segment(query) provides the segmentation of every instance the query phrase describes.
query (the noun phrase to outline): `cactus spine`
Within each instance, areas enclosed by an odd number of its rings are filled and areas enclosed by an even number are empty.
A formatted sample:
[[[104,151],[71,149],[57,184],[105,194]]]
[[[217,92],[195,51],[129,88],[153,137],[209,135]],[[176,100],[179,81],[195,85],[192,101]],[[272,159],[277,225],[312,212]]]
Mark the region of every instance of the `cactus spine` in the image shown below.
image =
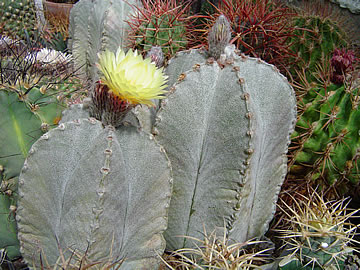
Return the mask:
[[[279,269],[283,270],[300,269],[344,269],[344,262],[354,249],[350,247],[351,243],[355,244],[358,243],[354,238],[356,227],[347,220],[358,212],[358,210],[349,212],[346,208],[349,202],[345,199],[337,201],[325,201],[322,195],[313,191],[309,197],[301,196],[300,200],[293,198],[295,205],[294,209],[285,204],[285,209],[281,209],[287,214],[287,222],[289,222],[289,229],[278,230],[281,239],[286,243],[283,258],[279,264]]]
[[[318,65],[324,63],[330,62],[331,55],[335,48],[340,48],[345,46],[348,44],[345,32],[333,21],[329,18],[322,18],[318,16],[313,16],[310,15],[306,16],[300,16],[296,18],[294,22],[295,28],[294,34],[290,40],[291,50],[298,55],[294,61],[296,65],[292,67],[290,71],[296,76],[296,71],[306,70],[306,75],[307,79],[313,81],[314,79],[314,75],[312,75],[318,71]]]
[[[167,59],[171,58],[177,51],[185,49],[188,43],[186,35],[187,35],[187,28],[189,20],[185,15],[185,12],[189,9],[189,4],[180,5],[174,0],[167,0],[163,1],[157,0],[143,0],[144,6],[142,7],[138,7],[138,12],[128,21],[131,29],[129,36],[130,38],[130,46],[143,52],[146,53],[150,50],[152,46],[160,46]]]

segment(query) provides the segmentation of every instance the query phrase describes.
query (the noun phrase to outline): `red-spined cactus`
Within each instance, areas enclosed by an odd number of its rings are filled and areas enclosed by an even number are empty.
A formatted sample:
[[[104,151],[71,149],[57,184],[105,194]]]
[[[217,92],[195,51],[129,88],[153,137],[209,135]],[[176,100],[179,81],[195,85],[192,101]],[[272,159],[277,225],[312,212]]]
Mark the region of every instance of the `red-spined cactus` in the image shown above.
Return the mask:
[[[331,59],[332,73],[331,77],[331,81],[336,84],[342,84],[345,80],[346,73],[354,70],[353,62],[354,63],[356,59],[354,52],[355,51],[343,49],[335,49],[333,55]]]
[[[223,15],[229,20],[232,30],[232,38],[229,42],[236,45],[237,49],[241,50],[244,54],[258,57],[270,63],[275,65],[279,68],[284,69],[290,54],[287,41],[293,30],[289,23],[293,14],[291,10],[282,4],[275,0],[246,0],[242,1],[220,0],[214,14],[206,16],[207,20],[207,30],[201,30],[202,38],[197,37],[198,43],[206,44],[206,38],[211,27],[219,16]]]
[[[178,4],[176,0],[142,0],[143,6],[141,7],[136,7],[137,11],[128,21],[131,29],[129,33],[129,47],[139,50],[145,54],[150,50],[152,46],[161,46],[164,53],[165,57],[169,58],[178,51],[186,48],[188,43],[187,33],[188,33],[187,29],[191,23],[189,18],[186,14],[189,10],[189,1],[186,1],[182,4]]]

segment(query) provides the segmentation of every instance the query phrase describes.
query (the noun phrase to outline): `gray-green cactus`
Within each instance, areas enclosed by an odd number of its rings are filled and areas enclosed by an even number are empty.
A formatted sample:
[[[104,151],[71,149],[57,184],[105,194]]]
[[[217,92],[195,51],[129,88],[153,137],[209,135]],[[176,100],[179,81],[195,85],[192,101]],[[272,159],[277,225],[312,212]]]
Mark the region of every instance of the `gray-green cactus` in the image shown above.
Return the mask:
[[[359,14],[360,14],[360,2],[356,0],[330,0],[332,3],[336,3],[340,5],[340,7],[349,9],[352,13]]]
[[[120,0],[97,0],[93,1],[81,0],[75,4],[70,13],[69,36],[70,34],[69,47],[73,53],[75,69],[79,71],[83,78],[92,82],[96,81],[98,77],[95,65],[98,53],[107,49],[114,51],[119,47],[125,48],[125,44],[129,27],[125,20],[134,10],[131,5],[140,5],[139,0],[132,0],[128,1]]]
[[[169,224],[165,235],[168,249],[172,250],[193,245],[190,241],[177,236],[192,236],[200,239],[204,226],[208,232],[226,225],[228,237],[238,242],[242,242],[265,233],[275,210],[275,204],[279,190],[287,170],[286,159],[287,148],[296,117],[296,104],[293,90],[285,78],[272,66],[258,59],[234,55],[221,65],[213,61],[201,64],[201,59],[206,59],[206,54],[192,51],[179,53],[175,59],[171,60],[167,69],[170,84],[178,80],[170,89],[172,93],[162,104],[156,116],[156,123],[153,131],[157,139],[164,147],[172,164],[174,176],[174,186],[169,213]],[[197,64],[194,59],[200,60]]]
[[[167,225],[167,213],[171,192],[171,173],[168,160],[162,149],[153,139],[152,135],[140,132],[134,127],[123,126],[117,129],[110,126],[104,128],[101,122],[91,118],[64,123],[44,135],[33,145],[25,162],[19,181],[19,196],[17,218],[21,251],[26,261],[39,266],[40,251],[50,265],[54,264],[60,255],[59,246],[64,252],[68,247],[81,253],[87,251],[87,257],[93,261],[100,261],[111,256],[111,261],[124,260],[120,269],[155,269],[159,261],[158,254],[162,254],[165,244],[162,234]]]

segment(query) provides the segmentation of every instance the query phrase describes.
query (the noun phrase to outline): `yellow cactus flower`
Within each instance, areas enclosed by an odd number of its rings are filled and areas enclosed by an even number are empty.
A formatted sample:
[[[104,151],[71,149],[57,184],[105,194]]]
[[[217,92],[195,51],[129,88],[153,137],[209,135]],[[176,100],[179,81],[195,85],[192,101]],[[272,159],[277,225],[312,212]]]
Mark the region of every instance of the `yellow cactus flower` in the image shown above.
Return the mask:
[[[165,84],[167,80],[167,76],[163,72],[163,68],[156,68],[155,64],[151,62],[150,58],[145,59],[135,51],[129,50],[126,54],[119,47],[116,54],[107,50],[99,54],[99,61],[97,65],[100,70],[103,74],[100,79],[102,83],[108,86],[110,92],[121,99],[126,101],[131,104],[145,104],[151,106],[155,106],[151,99],[161,99],[165,97],[166,90],[163,89],[167,87]]]

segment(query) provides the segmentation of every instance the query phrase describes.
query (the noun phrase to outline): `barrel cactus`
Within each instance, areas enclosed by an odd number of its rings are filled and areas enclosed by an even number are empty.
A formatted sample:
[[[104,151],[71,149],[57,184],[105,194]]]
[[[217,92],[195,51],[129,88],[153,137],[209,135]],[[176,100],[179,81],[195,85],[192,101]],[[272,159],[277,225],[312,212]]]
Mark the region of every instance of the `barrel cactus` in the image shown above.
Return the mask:
[[[171,173],[170,164],[163,149],[148,132],[140,132],[135,126],[129,126],[122,120],[129,108],[141,103],[151,105],[151,98],[161,98],[162,90],[166,77],[148,59],[144,61],[142,57],[131,51],[125,54],[120,48],[116,55],[106,50],[99,58],[99,67],[103,74],[92,94],[92,112],[99,120],[74,114],[77,110],[70,109],[71,117],[54,129],[45,134],[33,145],[25,162],[19,181],[19,197],[17,215],[21,251],[26,261],[37,266],[42,264],[39,253],[54,267],[61,253],[69,248],[85,253],[94,262],[102,262],[105,258],[123,269],[156,269],[160,260],[157,254],[162,254],[166,244],[162,235],[167,225],[167,214],[171,191]],[[116,72],[121,66],[126,66],[127,74]],[[134,79],[138,74],[136,70],[143,73],[143,78]],[[42,195],[40,199],[35,199],[39,191]],[[53,207],[45,207],[50,201]]]
[[[137,0],[126,1],[120,0],[99,0],[93,1],[81,0],[74,5],[75,6],[71,9],[70,16],[69,33],[70,37],[68,45],[72,52],[74,59],[75,70],[78,70],[81,77],[85,80],[93,83],[97,80],[99,75],[95,66],[98,53],[107,49],[114,51],[120,46],[125,49],[125,42],[127,39],[127,31],[130,29],[125,20],[134,12],[133,6],[139,6],[140,2]]]
[[[314,191],[308,197],[301,196],[300,200],[293,198],[295,202],[293,208],[286,204],[283,210],[287,216],[287,221],[290,225],[289,229],[278,230],[280,239],[285,243],[285,248],[283,254],[283,258],[279,264],[279,269],[283,270],[300,269],[346,269],[344,263],[347,258],[355,250],[350,246],[358,242],[354,239],[355,232],[357,227],[348,220],[358,212],[358,210],[350,211],[346,209],[349,202],[346,198],[338,201],[326,201],[321,194]]]
[[[251,238],[264,234],[275,210],[275,202],[287,169],[286,158],[287,147],[296,117],[295,98],[292,88],[274,67],[258,59],[231,54],[222,65],[208,57],[206,52],[194,50],[179,53],[170,61],[166,71],[169,76],[170,94],[162,103],[157,114],[153,131],[155,137],[164,147],[172,164],[174,176],[174,187],[169,212],[169,224],[165,234],[167,249],[174,250],[185,247],[194,247],[190,239],[176,236],[188,236],[200,239],[204,225],[207,232],[226,226],[226,235],[237,242],[243,242]]]
[[[288,41],[294,29],[290,22],[293,16],[291,10],[282,3],[278,1],[266,0],[245,0],[241,1],[223,0],[219,0],[216,8],[215,13],[209,16],[199,15],[200,18],[204,17],[207,18],[207,25],[212,26],[220,15],[224,15],[229,20],[231,27],[231,43],[235,44],[236,48],[240,50],[245,54],[260,58],[269,63],[275,65],[284,72],[292,53],[289,47]],[[206,29],[198,29],[200,34],[205,33],[201,36],[195,36],[193,40],[195,44],[204,43],[201,45],[207,45],[206,37],[210,27]]]
[[[294,24],[295,30],[289,42],[290,42],[291,50],[298,56],[293,59],[295,65],[291,65],[290,72],[296,76],[296,71],[305,70],[308,80],[314,80],[313,73],[316,73],[319,64],[329,62],[335,48],[340,48],[348,46],[348,40],[346,34],[338,24],[330,18],[321,18],[320,16],[306,15],[300,16],[300,15],[294,19]]]
[[[189,18],[187,18],[186,13],[189,9],[189,4],[180,5],[174,0],[167,0],[163,1],[157,0],[144,0],[144,7],[138,7],[138,12],[128,20],[131,30],[129,34],[130,40],[130,47],[140,50],[142,52],[146,53],[150,50],[152,46],[161,46],[164,54],[169,60],[177,51],[186,49],[188,43],[187,38],[187,29],[189,22]]]
[[[358,97],[360,89],[353,77],[351,82],[345,80],[345,77],[350,75],[353,68],[352,63],[355,59],[351,53],[342,55],[340,50],[336,50],[331,62],[333,66],[332,71],[328,73],[326,82],[317,84],[313,83],[306,94],[299,101],[299,119],[297,123],[295,131],[292,135],[292,149],[291,172],[298,174],[299,172],[307,178],[315,181],[319,184],[332,185],[337,185],[339,194],[345,194],[351,186],[359,183],[359,168],[360,146],[359,131],[360,127],[357,120],[360,116],[359,114]],[[336,82],[331,84],[330,80]]]
[[[34,30],[37,26],[37,21],[36,17],[35,4],[33,0],[19,0],[15,1],[11,0],[0,0],[0,17],[2,22],[5,22],[1,26],[2,30],[2,34],[14,38],[18,38],[25,39],[26,37],[24,30],[25,29],[30,32]]]

